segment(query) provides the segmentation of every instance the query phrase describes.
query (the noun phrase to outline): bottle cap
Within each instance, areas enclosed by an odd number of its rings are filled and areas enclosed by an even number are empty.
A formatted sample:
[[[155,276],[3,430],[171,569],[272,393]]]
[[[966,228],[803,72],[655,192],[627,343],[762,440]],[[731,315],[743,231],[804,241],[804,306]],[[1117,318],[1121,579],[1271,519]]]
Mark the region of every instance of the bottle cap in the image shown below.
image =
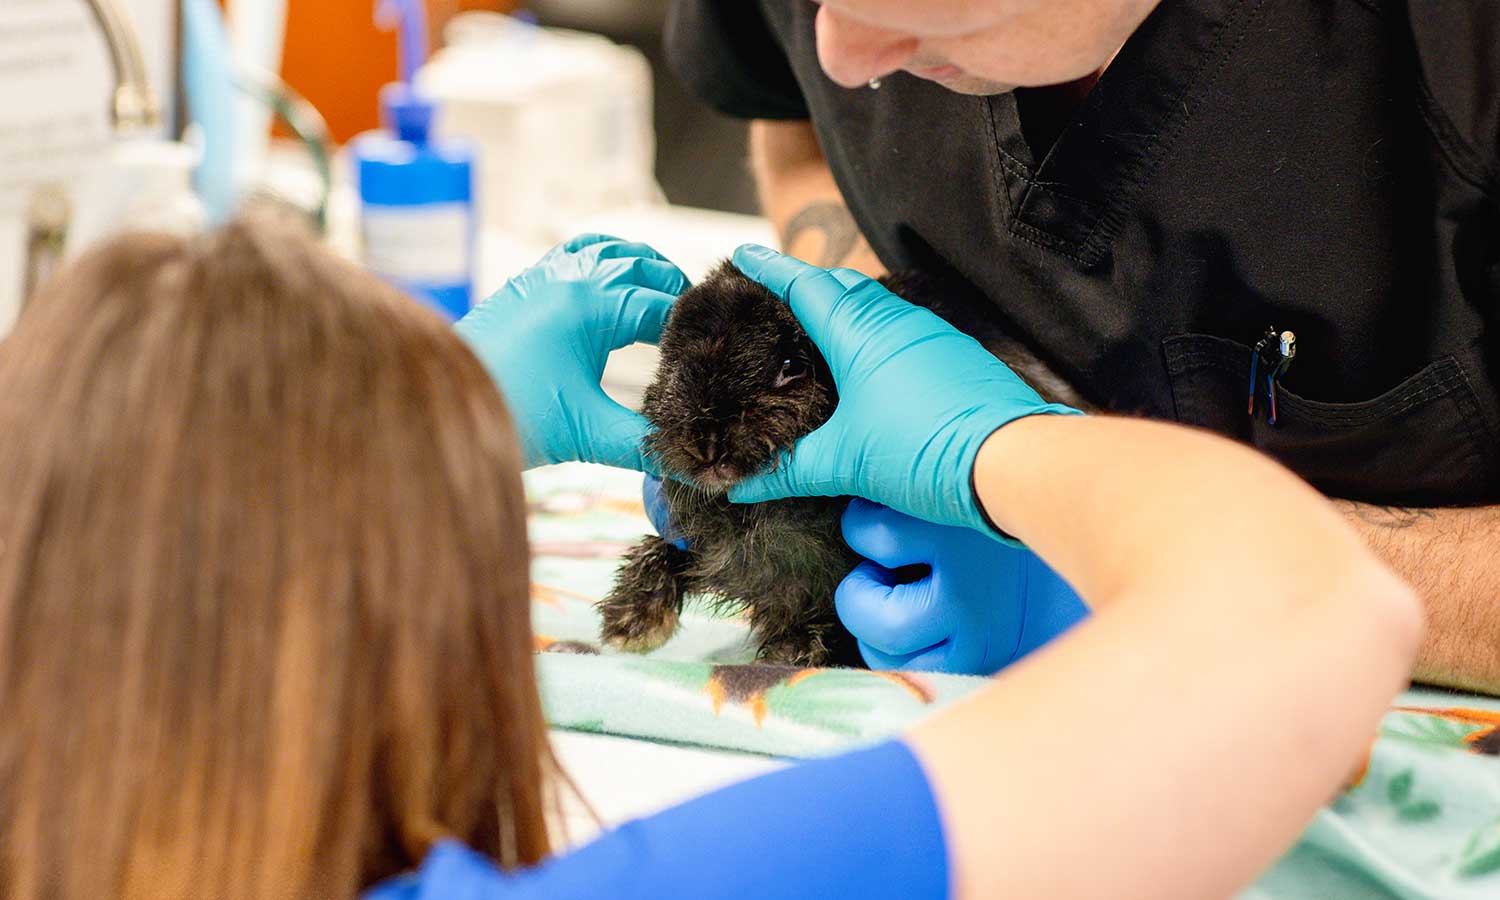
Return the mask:
[[[428,141],[436,106],[433,101],[423,96],[414,88],[403,82],[393,82],[383,87],[380,94],[383,125],[399,139],[424,146]]]
[[[378,28],[398,31],[399,80],[385,86],[379,94],[383,124],[401,140],[420,145],[427,143],[435,108],[434,103],[417,92],[414,85],[416,73],[426,61],[428,48],[427,14],[424,0],[376,0],[375,19]]]

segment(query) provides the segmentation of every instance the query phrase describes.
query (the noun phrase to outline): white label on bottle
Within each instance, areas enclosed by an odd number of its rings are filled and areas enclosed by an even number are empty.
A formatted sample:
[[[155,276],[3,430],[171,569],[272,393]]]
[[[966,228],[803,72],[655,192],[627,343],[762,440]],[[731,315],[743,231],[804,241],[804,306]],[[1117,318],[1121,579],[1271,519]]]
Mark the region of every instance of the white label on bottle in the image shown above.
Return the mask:
[[[469,216],[471,207],[465,204],[454,203],[419,206],[388,206],[368,205],[364,207],[362,226],[364,260],[367,267],[378,275],[404,281],[448,284],[466,281],[470,275],[471,229]]]

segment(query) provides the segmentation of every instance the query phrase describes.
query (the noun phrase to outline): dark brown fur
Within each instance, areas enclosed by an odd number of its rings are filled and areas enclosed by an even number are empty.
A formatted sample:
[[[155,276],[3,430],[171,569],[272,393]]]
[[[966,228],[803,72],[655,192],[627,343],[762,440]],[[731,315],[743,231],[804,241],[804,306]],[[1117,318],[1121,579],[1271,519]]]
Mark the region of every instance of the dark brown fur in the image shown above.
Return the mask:
[[[627,554],[612,591],[600,604],[604,642],[639,653],[658,647],[674,634],[685,594],[704,594],[748,615],[760,660],[792,665],[860,664],[854,640],[839,623],[834,607],[834,589],[859,560],[841,539],[840,520],[848,498],[797,498],[750,505],[730,504],[724,494],[732,484],[772,464],[779,453],[827,421],[838,401],[826,362],[783,302],[727,262],[679,298],[661,339],[661,366],[645,395],[642,412],[655,428],[645,447],[665,473],[663,488],[672,519],[692,549],[682,551],[659,537],[647,537]],[[1082,407],[1081,398],[1032,354],[994,325],[992,307],[974,292],[918,274],[903,274],[881,280],[896,293],[930,309],[979,340],[1051,400]]]

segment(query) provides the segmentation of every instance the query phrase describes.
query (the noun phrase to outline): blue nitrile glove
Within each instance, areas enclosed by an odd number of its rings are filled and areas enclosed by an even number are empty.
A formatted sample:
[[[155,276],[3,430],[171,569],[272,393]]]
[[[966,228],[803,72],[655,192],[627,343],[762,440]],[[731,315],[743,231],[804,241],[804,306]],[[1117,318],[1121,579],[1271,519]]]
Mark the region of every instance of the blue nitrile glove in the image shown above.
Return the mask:
[[[642,488],[643,505],[648,518],[660,537],[680,550],[689,550],[689,543],[672,521],[660,478],[649,474],[644,477]]]
[[[792,456],[772,472],[748,479],[729,491],[734,502],[756,502],[788,496],[861,496],[926,520],[995,533],[977,504],[970,478],[980,446],[997,429],[1018,418],[1039,413],[1078,413],[1069,407],[1046,403],[1033,389],[974,340],[929,311],[902,300],[874,280],[848,269],[823,270],[761,247],[746,245],[735,251],[734,262],[744,272],[786,300],[830,366],[840,400],[829,422],[797,443]]]
[[[1088,615],[1088,609],[1069,585],[1030,550],[1007,545],[969,529],[933,524],[860,499],[852,500],[843,517],[843,536],[853,550],[868,559],[846,577],[836,592],[836,607],[842,623],[858,639],[863,658],[872,669],[912,669],[990,675],[1051,640]],[[914,565],[927,565],[931,572],[917,581],[899,584],[896,569]]]
[[[689,285],[682,271],[645,245],[594,234],[577,237],[557,247],[470,312],[455,326],[501,388],[515,423],[527,467],[575,459],[649,471],[640,447],[648,426],[642,417],[611,400],[599,385],[609,352],[636,342],[656,342],[676,296]]]

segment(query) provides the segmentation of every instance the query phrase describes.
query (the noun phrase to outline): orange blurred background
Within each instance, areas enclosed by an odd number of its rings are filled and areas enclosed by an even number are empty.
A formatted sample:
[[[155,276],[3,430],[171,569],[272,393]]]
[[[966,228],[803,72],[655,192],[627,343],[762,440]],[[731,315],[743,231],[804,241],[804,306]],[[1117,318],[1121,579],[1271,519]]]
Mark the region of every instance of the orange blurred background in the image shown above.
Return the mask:
[[[287,32],[282,73],[285,81],[302,94],[324,115],[336,140],[342,143],[360,132],[379,126],[377,98],[379,88],[397,77],[397,40],[394,32],[381,32],[373,25],[373,0],[289,0]],[[458,12],[469,10],[511,11],[520,4],[512,0],[427,0],[433,46],[438,46],[443,26]]]

